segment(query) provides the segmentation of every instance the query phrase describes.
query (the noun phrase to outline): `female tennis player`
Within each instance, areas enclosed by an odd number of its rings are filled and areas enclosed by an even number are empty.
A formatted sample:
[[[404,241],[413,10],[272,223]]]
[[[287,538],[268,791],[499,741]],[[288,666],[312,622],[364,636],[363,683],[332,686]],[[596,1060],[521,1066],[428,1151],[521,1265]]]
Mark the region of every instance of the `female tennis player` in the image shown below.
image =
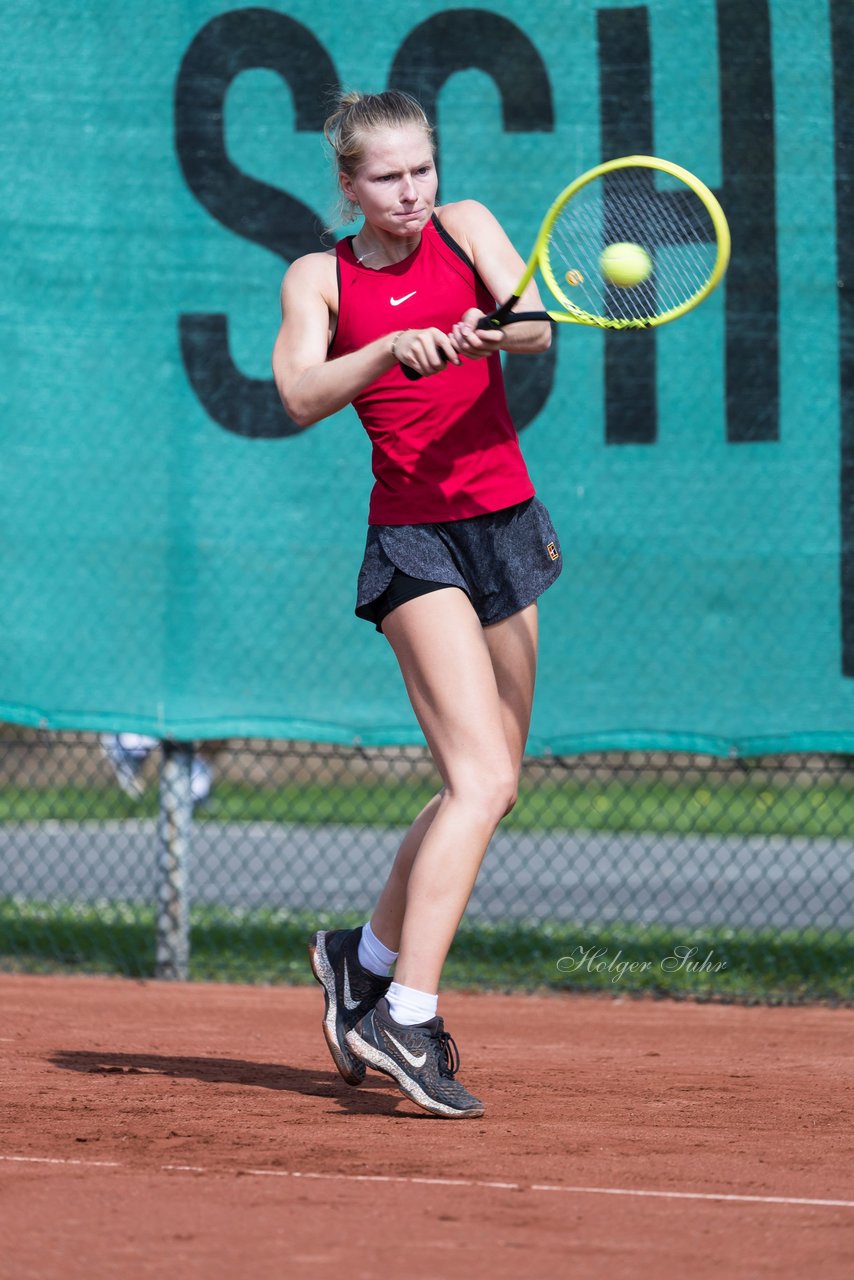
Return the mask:
[[[360,1083],[368,1066],[389,1075],[414,1102],[435,1115],[454,1118],[482,1116],[485,1107],[458,1080],[459,1054],[437,1011],[441,972],[492,835],[513,804],[529,725],[537,654],[537,598],[560,574],[561,558],[557,534],[530,480],[506,402],[498,349],[517,354],[542,352],[551,342],[549,322],[522,322],[507,330],[477,331],[476,322],[512,291],[525,265],[490,211],[470,199],[438,206],[432,128],[418,102],[403,93],[342,96],[324,131],[333,148],[345,219],[364,218],[358,232],[328,251],[308,254],[291,264],[281,288],[282,322],[272,359],[276,383],[287,412],[304,427],[353,404],[372,442],[374,478],[355,613],[375,625],[393,647],[414,710],[443,784],[407,831],[370,921],[358,929],[317,932],[308,944],[312,968],[325,993],[324,1035],[339,1072],[352,1084]],[[533,282],[520,300],[522,309],[543,308]]]

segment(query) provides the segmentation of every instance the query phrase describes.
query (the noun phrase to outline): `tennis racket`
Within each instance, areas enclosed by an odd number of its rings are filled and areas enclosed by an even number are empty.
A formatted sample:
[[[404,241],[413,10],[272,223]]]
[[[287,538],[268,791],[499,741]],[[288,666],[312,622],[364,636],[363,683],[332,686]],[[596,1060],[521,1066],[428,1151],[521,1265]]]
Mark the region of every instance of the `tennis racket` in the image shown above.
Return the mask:
[[[722,279],[730,258],[730,232],[723,209],[712,191],[688,170],[661,158],[637,155],[607,161],[580,175],[562,191],[545,215],[523,274],[512,296],[477,323],[482,330],[530,320],[580,324],[607,330],[641,330],[673,321],[699,305]],[[514,311],[537,268],[556,305],[542,311]],[[422,376],[408,366],[401,365],[407,376]]]

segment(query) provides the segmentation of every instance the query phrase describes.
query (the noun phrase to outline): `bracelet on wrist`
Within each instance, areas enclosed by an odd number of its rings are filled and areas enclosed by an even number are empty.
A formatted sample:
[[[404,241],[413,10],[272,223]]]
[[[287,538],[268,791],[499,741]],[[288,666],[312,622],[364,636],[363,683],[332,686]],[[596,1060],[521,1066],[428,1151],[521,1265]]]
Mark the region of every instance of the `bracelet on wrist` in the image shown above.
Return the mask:
[[[390,349],[390,353],[395,360],[399,362],[400,359],[397,354],[396,348],[399,341],[410,330],[406,330],[399,331],[395,336],[392,341]]]

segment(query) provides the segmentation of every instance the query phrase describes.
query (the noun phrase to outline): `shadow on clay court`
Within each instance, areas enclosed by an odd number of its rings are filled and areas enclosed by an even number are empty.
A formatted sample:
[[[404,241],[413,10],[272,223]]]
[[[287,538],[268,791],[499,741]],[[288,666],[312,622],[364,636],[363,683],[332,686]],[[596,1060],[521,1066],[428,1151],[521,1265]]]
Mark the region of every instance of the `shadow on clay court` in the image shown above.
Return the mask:
[[[303,1095],[330,1098],[345,1112],[395,1115],[399,1104],[407,1101],[394,1091],[394,1086],[378,1076],[369,1075],[358,1089],[348,1086],[335,1071],[311,1070],[285,1065],[226,1058],[165,1056],[149,1053],[131,1053],[58,1050],[50,1058],[52,1065],[64,1070],[93,1075],[160,1076],[177,1079],[195,1079],[205,1084],[232,1084],[298,1093]],[[430,1118],[422,1113],[417,1116],[408,1111],[405,1118]]]

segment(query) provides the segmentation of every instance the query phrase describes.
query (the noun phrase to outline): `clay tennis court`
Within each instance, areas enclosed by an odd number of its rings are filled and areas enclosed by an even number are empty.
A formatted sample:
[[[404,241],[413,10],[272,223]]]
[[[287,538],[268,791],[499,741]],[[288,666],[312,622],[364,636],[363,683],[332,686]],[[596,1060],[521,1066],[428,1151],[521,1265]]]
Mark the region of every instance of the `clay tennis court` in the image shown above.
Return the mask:
[[[360,1089],[348,1089],[332,1066],[319,1030],[322,998],[317,988],[268,988],[0,975],[0,1181],[0,1274],[7,1280],[91,1277],[253,1276],[461,1277],[802,1277],[820,1264],[825,1280],[850,1276],[854,1262],[854,1171],[850,1111],[854,1010],[819,1007],[774,1008],[585,996],[443,995],[442,1009],[464,1057],[461,1077],[488,1105],[483,1120],[443,1121],[424,1115],[377,1074]]]

